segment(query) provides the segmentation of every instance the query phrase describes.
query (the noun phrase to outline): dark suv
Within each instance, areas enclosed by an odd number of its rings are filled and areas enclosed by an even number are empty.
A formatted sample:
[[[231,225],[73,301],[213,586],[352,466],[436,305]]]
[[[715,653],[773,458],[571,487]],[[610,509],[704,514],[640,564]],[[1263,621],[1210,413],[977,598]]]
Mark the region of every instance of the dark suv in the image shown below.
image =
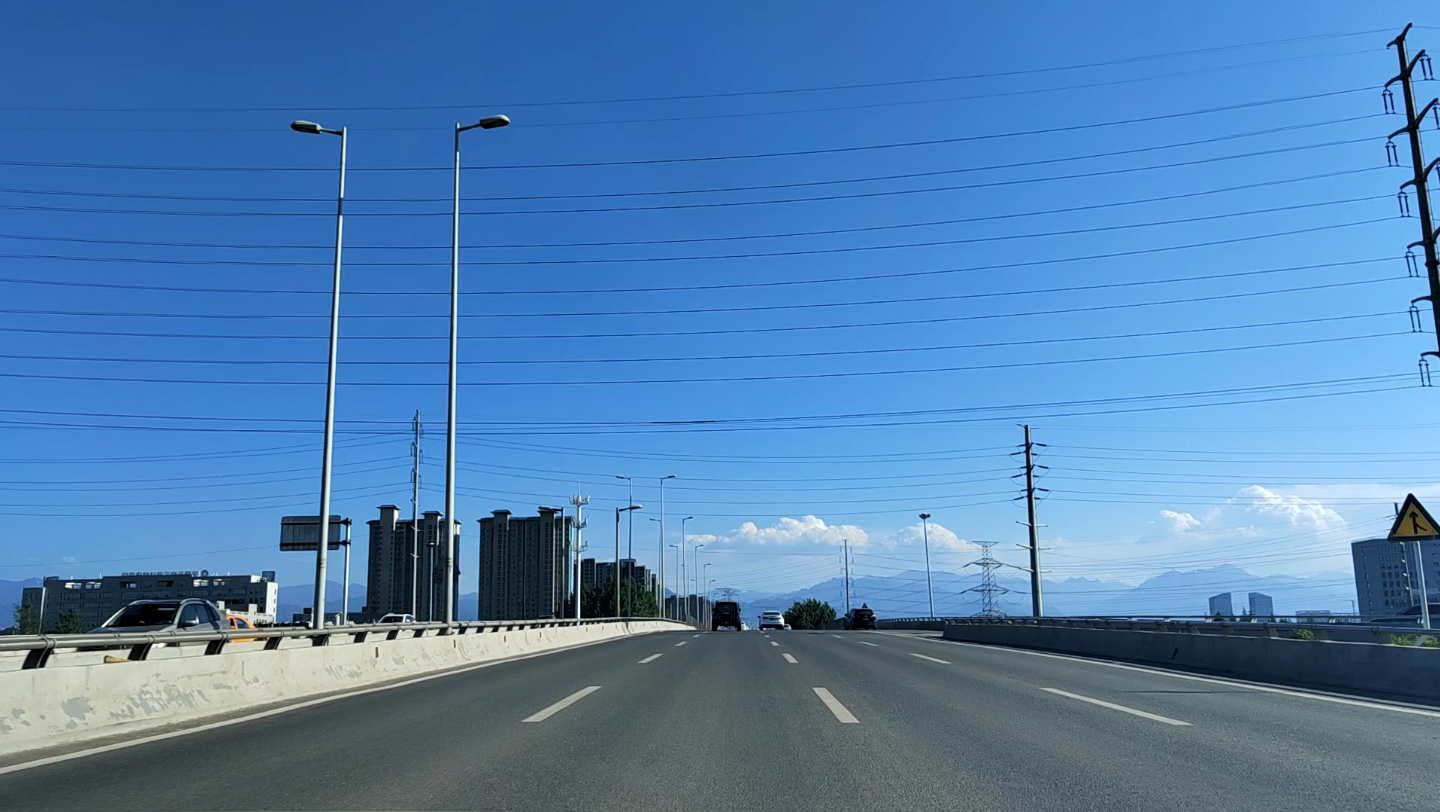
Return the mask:
[[[718,601],[713,605],[712,614],[712,631],[716,631],[722,627],[730,627],[740,632],[742,625],[740,610],[738,604],[732,601]]]
[[[873,630],[877,629],[875,613],[863,604],[861,608],[854,609],[845,616],[843,623],[843,627],[848,630],[866,629]]]

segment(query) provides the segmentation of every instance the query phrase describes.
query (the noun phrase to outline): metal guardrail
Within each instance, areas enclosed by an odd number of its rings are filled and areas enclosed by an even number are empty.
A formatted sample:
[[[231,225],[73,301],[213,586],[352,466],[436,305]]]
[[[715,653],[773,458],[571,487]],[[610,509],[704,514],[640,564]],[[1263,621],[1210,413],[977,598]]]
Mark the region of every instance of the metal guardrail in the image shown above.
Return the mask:
[[[264,641],[266,651],[278,650],[283,641],[289,639],[309,639],[312,646],[327,646],[333,637],[351,637],[353,643],[361,643],[372,637],[388,640],[421,638],[431,636],[478,634],[632,621],[665,621],[689,628],[687,624],[660,618],[627,618],[543,619],[539,620],[438,622],[337,625],[320,629],[279,627],[192,632],[71,634],[67,635],[26,635],[0,636],[0,652],[27,652],[22,669],[45,668],[56,650],[106,650],[129,649],[126,660],[145,661],[154,646],[188,645],[206,644],[205,656],[222,654],[227,644],[237,640]]]

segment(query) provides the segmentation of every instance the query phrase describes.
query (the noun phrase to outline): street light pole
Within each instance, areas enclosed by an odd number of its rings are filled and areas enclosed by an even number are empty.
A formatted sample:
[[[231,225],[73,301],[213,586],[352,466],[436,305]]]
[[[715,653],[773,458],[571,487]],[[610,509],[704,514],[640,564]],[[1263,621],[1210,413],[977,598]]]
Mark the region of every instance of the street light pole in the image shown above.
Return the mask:
[[[622,617],[621,604],[620,539],[620,513],[638,510],[642,506],[632,503],[628,507],[615,509],[615,604],[616,612],[615,617]]]
[[[676,544],[669,544],[668,546],[676,551],[675,566],[675,570],[678,574],[680,567],[680,547]],[[673,614],[667,610],[666,613],[667,618],[679,620],[679,606],[680,600],[678,590],[677,592],[676,608]]]
[[[455,492],[456,422],[459,285],[458,253],[459,249],[460,197],[460,171],[461,167],[460,138],[461,133],[474,128],[491,129],[507,126],[511,121],[505,115],[489,116],[471,125],[455,124],[454,149],[450,329],[447,431],[446,475],[444,518],[446,534],[443,540],[446,546],[445,599],[445,620],[447,624],[454,623],[454,576],[458,562],[458,542],[456,538]]]
[[[348,624],[349,613],[348,608],[348,598],[350,587],[350,564],[351,542],[351,521],[347,518],[342,521],[344,529],[344,538],[342,542],[344,549],[344,582],[342,590],[342,608],[340,625]]]
[[[933,596],[933,586],[931,572],[930,558],[928,546],[928,519],[932,516],[927,513],[922,513],[918,515],[922,520],[926,564],[927,584],[927,589],[929,600],[929,617],[933,619],[935,615]]]
[[[698,600],[700,581],[701,576],[700,571],[700,565],[698,559],[699,551],[700,547],[706,546],[702,543],[694,546],[693,549],[695,572],[695,588],[697,600],[696,614],[697,623],[699,619],[700,609],[698,604]]]
[[[664,485],[666,480],[678,478],[674,475],[668,475],[660,479],[660,533],[659,544],[657,549],[658,567],[657,597],[658,605],[663,606],[664,592],[664,557],[663,552],[665,545],[665,512]]]
[[[705,586],[705,598],[707,602],[704,606],[703,619],[701,626],[702,628],[709,625],[710,606],[710,585],[712,582],[708,577],[708,568],[714,562],[706,562],[702,569],[702,580]]]
[[[337,199],[336,232],[331,306],[325,418],[324,422],[319,529],[312,628],[319,630],[324,627],[331,492],[331,476],[333,449],[334,407],[336,383],[343,223],[343,212],[347,135],[347,129],[343,127],[339,131],[324,128],[313,122],[297,120],[290,125],[292,130],[308,134],[332,134],[340,137],[339,181]]]
[[[680,547],[678,551],[677,572],[679,587],[677,591],[677,605],[683,605],[681,593],[688,588],[688,584],[685,569],[685,561],[684,554],[687,535],[686,528],[686,523],[694,518],[694,516],[682,518],[682,537]],[[688,605],[678,612],[678,619],[684,622],[688,621]]]

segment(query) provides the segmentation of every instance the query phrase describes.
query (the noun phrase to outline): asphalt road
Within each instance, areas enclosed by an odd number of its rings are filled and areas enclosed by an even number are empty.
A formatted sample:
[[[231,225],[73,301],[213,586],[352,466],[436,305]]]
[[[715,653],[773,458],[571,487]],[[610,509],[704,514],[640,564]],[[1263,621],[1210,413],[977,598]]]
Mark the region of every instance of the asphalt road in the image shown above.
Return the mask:
[[[654,633],[351,697],[256,720],[0,775],[0,809],[130,809],[803,810],[1294,810],[1440,810],[1440,711],[1266,689],[1234,682],[888,633]]]

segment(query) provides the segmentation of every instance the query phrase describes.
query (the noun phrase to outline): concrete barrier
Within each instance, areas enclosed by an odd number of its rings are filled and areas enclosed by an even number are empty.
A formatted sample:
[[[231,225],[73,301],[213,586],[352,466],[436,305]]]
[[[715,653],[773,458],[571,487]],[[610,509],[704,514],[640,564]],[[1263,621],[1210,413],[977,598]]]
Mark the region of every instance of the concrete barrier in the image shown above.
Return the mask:
[[[947,623],[944,639],[1008,646],[1171,667],[1273,683],[1345,691],[1427,702],[1440,702],[1440,649],[1327,640],[1305,640],[1274,636],[1225,636],[1187,631],[1126,630],[1002,623]]]
[[[652,632],[691,629],[675,622],[633,621],[364,642],[335,642],[326,646],[228,652],[216,655],[0,672],[0,756],[184,723],[224,714],[501,659]]]

